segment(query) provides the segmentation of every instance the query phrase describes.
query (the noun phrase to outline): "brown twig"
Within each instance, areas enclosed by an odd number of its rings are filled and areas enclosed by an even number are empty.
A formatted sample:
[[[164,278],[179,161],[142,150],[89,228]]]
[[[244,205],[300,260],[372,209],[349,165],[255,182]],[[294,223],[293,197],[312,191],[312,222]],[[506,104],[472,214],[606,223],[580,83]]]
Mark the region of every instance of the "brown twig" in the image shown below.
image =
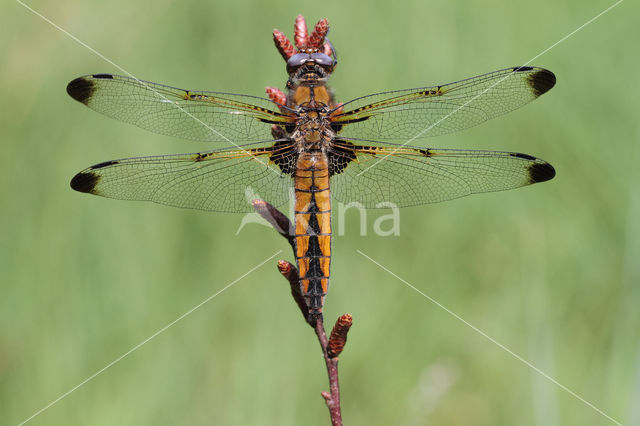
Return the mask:
[[[332,426],[342,426],[342,422],[340,402],[340,394],[338,376],[338,358],[330,358],[328,357],[326,348],[327,340],[322,321],[319,317],[316,324],[315,330],[322,347],[330,384],[330,393],[326,392],[321,392],[322,397],[323,397],[331,415]]]
[[[347,338],[347,334],[352,323],[352,318],[350,314],[345,314],[338,318],[329,339],[326,334],[322,316],[314,318],[315,323],[308,323],[308,308],[301,293],[299,281],[298,269],[288,261],[280,260],[277,265],[279,270],[289,283],[292,296],[307,323],[313,327],[321,347],[327,370],[330,387],[330,391],[321,393],[329,410],[332,426],[342,426],[338,372],[338,356],[344,348]],[[294,227],[286,216],[264,200],[255,200],[251,202],[255,210],[259,214],[273,226],[280,235],[287,239],[295,253]]]

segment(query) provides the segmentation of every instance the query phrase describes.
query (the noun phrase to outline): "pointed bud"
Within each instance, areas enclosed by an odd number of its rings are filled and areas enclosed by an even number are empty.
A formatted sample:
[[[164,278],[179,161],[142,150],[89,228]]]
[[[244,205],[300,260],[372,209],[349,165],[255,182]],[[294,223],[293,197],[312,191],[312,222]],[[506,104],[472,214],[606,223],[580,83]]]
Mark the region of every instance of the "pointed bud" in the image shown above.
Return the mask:
[[[269,97],[279,108],[286,105],[287,99],[286,101],[286,96],[280,89],[273,87],[266,87],[265,91],[268,95]]]
[[[308,46],[308,31],[305,19],[300,13],[296,19],[294,27],[294,40],[296,47],[300,50],[306,49]]]
[[[321,50],[323,49],[324,40],[329,30],[328,20],[326,18],[320,20],[316,25],[310,37],[309,42],[309,47],[314,49]]]
[[[345,314],[339,317],[330,335],[327,351],[329,358],[334,358],[340,355],[343,350],[347,340],[347,335],[352,323],[352,316],[349,314]]]
[[[298,306],[306,322],[308,315],[308,308],[305,302],[300,290],[299,279],[299,274],[297,269],[294,265],[287,261],[283,260],[278,260],[278,266],[279,272],[289,281],[292,297]]]
[[[333,117],[344,113],[344,107],[343,109],[344,103],[339,103],[335,105],[334,104],[334,109],[331,115]]]
[[[327,55],[330,56],[332,56],[334,52],[333,51],[332,45],[328,42],[325,42],[323,46],[322,52]],[[335,60],[335,57],[334,58]]]
[[[327,405],[331,404],[333,400],[331,396],[328,392],[324,391],[322,393],[321,391],[321,396],[324,398]]]
[[[296,53],[295,48],[284,34],[276,28],[273,32],[273,37],[275,45],[277,49],[280,53],[286,62],[291,56],[292,56]]]

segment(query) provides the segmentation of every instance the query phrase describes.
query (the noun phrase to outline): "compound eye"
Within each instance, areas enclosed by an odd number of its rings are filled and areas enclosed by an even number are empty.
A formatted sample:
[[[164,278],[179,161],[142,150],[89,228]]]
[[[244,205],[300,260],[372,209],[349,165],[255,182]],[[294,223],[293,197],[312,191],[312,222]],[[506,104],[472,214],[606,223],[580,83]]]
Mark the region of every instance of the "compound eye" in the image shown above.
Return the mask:
[[[323,53],[313,53],[309,56],[311,56],[311,60],[312,60],[320,66],[332,68],[335,64],[335,61],[329,56]]]
[[[310,55],[309,54],[301,53],[297,53],[290,57],[287,62],[287,68],[296,68],[301,66],[310,59]]]

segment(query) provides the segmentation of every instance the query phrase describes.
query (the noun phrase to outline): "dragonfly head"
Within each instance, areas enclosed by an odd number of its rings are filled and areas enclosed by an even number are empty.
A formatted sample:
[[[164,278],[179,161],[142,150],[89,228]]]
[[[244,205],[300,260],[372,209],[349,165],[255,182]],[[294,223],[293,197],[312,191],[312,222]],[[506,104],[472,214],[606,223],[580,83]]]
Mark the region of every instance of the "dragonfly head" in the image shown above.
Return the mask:
[[[328,78],[337,64],[337,61],[326,54],[317,51],[312,53],[297,53],[291,56],[287,61],[287,71],[293,79],[302,80],[323,78]]]

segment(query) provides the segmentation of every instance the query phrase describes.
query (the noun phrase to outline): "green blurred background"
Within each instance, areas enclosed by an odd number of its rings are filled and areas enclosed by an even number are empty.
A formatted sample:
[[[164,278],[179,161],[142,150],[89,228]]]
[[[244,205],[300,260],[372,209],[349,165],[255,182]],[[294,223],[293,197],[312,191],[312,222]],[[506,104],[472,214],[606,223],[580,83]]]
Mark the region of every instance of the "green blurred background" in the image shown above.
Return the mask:
[[[531,63],[551,69],[559,78],[555,89],[529,106],[471,130],[427,141],[425,146],[509,150],[540,156],[554,165],[558,174],[553,181],[514,191],[479,195],[435,205],[402,210],[400,236],[380,237],[373,232],[373,219],[387,212],[369,212],[366,236],[360,236],[357,211],[348,212],[345,235],[335,238],[331,289],[324,309],[329,323],[345,311],[354,314],[354,324],[340,364],[344,420],[349,425],[605,425],[611,422],[357,253],[359,249],[622,423],[640,425],[640,192],[638,15],[640,7],[628,0]],[[124,202],[83,195],[69,189],[69,178],[88,165],[118,157],[200,151],[211,146],[163,137],[106,118],[78,104],[64,93],[67,82],[84,73],[120,73],[117,69],[14,1],[2,5],[0,49],[2,146],[0,152],[0,424],[18,424],[271,255],[292,260],[288,244],[270,228],[250,224],[236,235],[242,216],[182,210],[148,203]],[[531,2],[473,1],[268,2],[218,1],[29,1],[29,5],[137,77],[175,86],[261,95],[266,85],[284,86],[285,67],[270,38],[274,27],[291,36],[295,16],[302,12],[311,24],[326,16],[341,61],[331,81],[340,101],[378,91],[445,83],[528,61],[612,4],[606,1]],[[327,425],[330,419],[319,392],[329,387],[317,340],[291,300],[288,287],[275,268],[275,258],[30,421],[34,425]]]

